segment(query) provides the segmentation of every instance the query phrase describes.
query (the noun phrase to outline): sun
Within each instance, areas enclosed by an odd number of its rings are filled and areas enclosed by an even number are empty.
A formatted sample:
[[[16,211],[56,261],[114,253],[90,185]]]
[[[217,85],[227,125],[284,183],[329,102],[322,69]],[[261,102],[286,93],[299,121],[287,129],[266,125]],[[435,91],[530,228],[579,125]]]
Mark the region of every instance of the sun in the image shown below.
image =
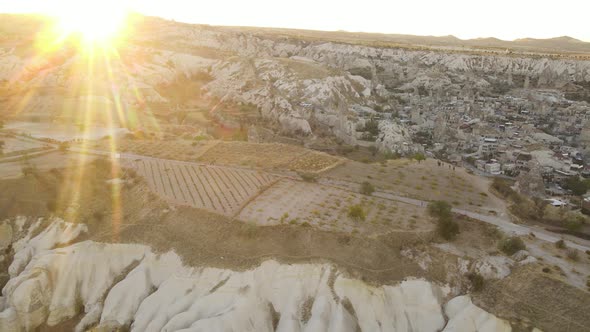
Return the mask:
[[[56,19],[56,29],[61,36],[79,35],[84,43],[109,43],[121,36],[126,28],[127,19],[129,12],[126,6],[122,5],[123,1],[118,2],[106,0],[104,1],[59,1],[52,9],[50,15]]]

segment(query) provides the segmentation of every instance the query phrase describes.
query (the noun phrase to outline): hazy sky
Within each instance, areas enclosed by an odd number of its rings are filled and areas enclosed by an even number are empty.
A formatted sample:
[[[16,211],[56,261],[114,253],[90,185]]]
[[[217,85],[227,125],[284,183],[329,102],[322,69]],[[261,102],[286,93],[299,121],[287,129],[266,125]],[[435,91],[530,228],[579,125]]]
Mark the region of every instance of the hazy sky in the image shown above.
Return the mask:
[[[151,0],[125,0],[115,1],[104,0],[95,2],[105,6],[120,6],[126,2],[130,8],[142,13],[186,22],[219,25],[237,25],[356,31],[428,35],[454,35],[460,38],[493,37],[510,40],[523,37],[546,38],[567,35],[590,42],[590,0],[497,0],[493,1],[465,0],[362,0],[358,1],[334,0],[293,0],[289,1],[271,0],[211,0],[207,1]],[[60,8],[60,1],[36,0],[0,1],[0,12],[45,12],[48,7]]]

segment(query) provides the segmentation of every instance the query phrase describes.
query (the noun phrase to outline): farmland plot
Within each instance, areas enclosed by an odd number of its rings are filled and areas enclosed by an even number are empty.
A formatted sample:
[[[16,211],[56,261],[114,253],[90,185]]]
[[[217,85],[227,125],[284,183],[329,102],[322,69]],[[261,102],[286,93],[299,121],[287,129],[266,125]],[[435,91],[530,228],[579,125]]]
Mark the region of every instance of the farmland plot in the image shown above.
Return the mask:
[[[28,153],[38,151],[48,147],[42,142],[27,138],[15,137],[8,137],[0,135],[0,141],[5,142],[1,150],[3,156],[7,156]]]
[[[220,142],[201,155],[198,160],[203,162],[227,165],[236,165],[256,168],[273,169],[286,169],[304,172],[318,172],[332,167],[339,163],[340,159],[327,154],[309,150],[299,146],[285,144],[267,143],[231,142]]]
[[[275,180],[274,176],[262,172],[215,166],[203,166],[185,162],[147,158],[135,160],[133,164],[139,174],[145,177],[150,188],[169,201],[178,204],[187,205],[208,210],[226,215],[233,215],[249,200],[263,188]]]
[[[329,186],[292,180],[284,178],[277,182],[245,207],[237,217],[241,220],[262,225],[293,224],[314,226],[321,229],[328,230],[350,232],[360,232],[372,234],[381,234],[391,231],[428,231],[432,229],[432,224],[424,209],[412,205],[364,195]],[[364,220],[350,218],[349,213],[350,207],[357,204],[361,206],[365,214]]]
[[[455,207],[482,213],[491,210],[502,211],[504,203],[489,191],[489,180],[481,177],[471,175],[462,167],[453,167],[446,163],[439,166],[436,160],[428,159],[420,163],[407,159],[399,159],[385,162],[381,164],[368,164],[350,161],[329,170],[325,174],[327,178],[352,182],[356,182],[354,190],[358,190],[360,183],[366,181],[371,183],[377,188],[386,190],[401,195],[427,201],[438,200],[446,200]]]

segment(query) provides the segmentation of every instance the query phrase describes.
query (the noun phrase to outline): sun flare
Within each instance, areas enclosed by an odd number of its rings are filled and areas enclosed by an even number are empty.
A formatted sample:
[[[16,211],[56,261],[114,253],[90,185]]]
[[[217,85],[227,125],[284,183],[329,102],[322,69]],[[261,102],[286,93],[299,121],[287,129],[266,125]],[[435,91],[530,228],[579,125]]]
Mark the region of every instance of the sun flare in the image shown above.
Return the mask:
[[[56,28],[62,36],[79,35],[85,43],[108,43],[121,36],[125,29],[128,15],[128,9],[119,2],[111,1],[90,2],[86,1],[61,1],[59,5],[52,9],[52,16],[56,18]]]

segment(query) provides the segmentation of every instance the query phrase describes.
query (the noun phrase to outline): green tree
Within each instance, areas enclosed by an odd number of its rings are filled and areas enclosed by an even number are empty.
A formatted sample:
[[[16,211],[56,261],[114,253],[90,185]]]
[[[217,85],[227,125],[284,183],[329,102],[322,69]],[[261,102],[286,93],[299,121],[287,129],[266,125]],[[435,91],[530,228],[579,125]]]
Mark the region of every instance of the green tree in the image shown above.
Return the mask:
[[[521,250],[527,249],[526,248],[526,246],[522,239],[516,236],[505,238],[499,242],[498,247],[501,251],[510,256]]]
[[[585,194],[588,191],[590,183],[587,181],[582,181],[578,176],[574,176],[567,179],[564,186],[567,189],[571,190],[574,194],[574,195],[581,196]]]
[[[417,160],[419,164],[420,163],[422,162],[420,161],[426,160],[426,158],[424,154],[420,153],[416,153],[413,157],[413,159]]]

